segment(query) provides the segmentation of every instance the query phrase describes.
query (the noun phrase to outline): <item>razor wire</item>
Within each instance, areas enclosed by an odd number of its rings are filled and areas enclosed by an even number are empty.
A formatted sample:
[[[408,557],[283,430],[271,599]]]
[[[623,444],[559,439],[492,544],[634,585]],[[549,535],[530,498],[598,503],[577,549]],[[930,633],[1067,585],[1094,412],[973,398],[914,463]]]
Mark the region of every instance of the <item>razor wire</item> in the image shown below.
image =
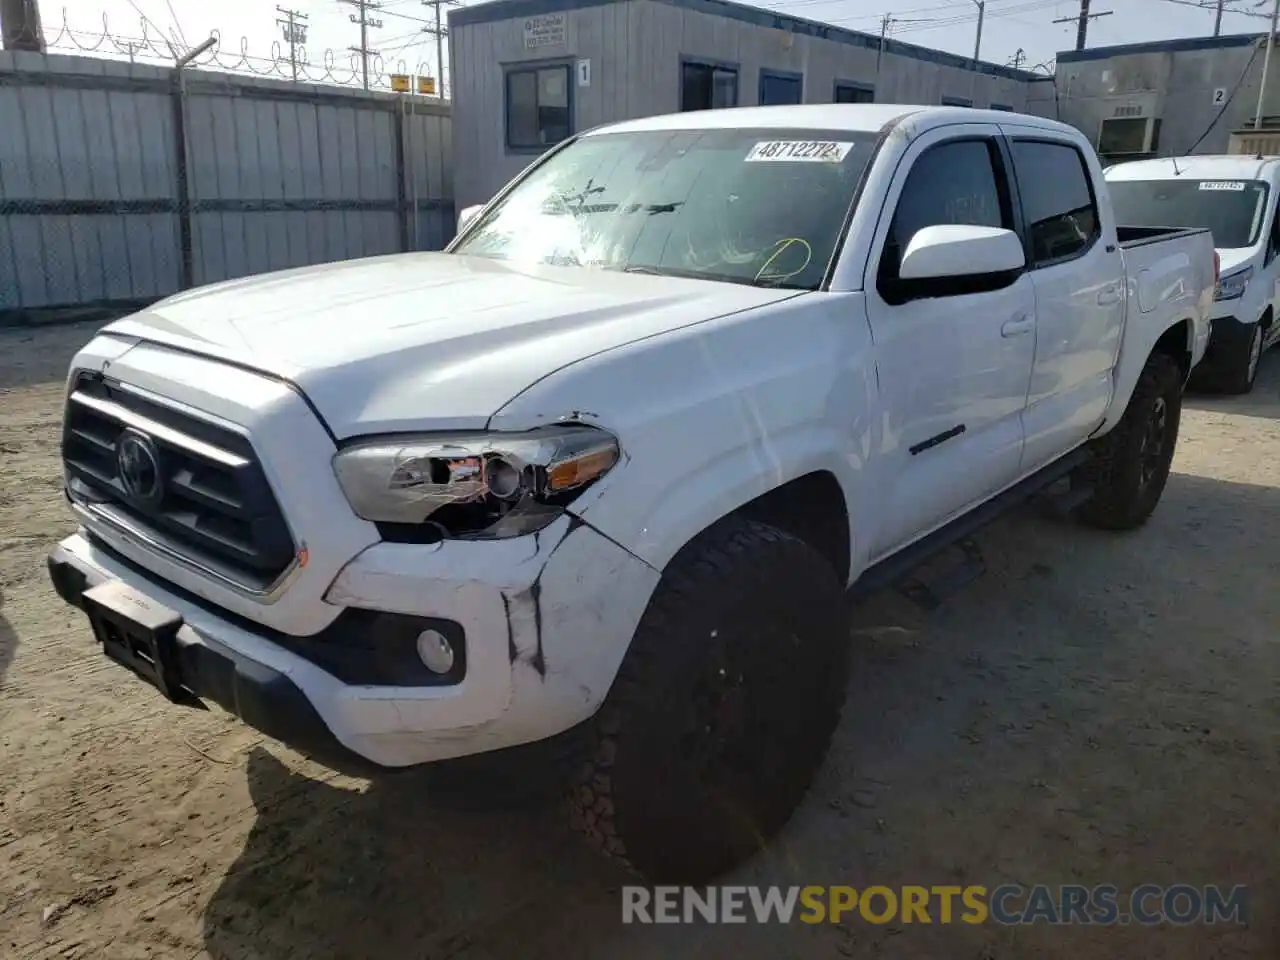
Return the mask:
[[[296,82],[363,88],[363,65],[357,52],[339,53],[330,48],[323,49],[319,62],[313,61],[304,45],[296,45],[294,61],[287,55],[286,46],[278,40],[272,42],[269,56],[253,53],[247,36],[240,36],[238,47],[227,43],[218,29],[212,31],[215,45],[189,63],[187,69],[219,71],[234,74],[294,81],[294,63],[297,69]],[[61,21],[55,29],[45,28],[46,49],[73,55],[97,56],[160,65],[171,65],[188,47],[176,36],[164,37],[145,18],[139,20],[139,32],[135,35],[115,32],[105,12],[101,19],[101,29],[87,29],[72,26],[64,6]],[[435,76],[428,61],[418,60],[411,66],[403,57],[389,60],[377,53],[369,58],[369,89],[391,91],[393,76]],[[447,97],[448,85],[445,78],[436,78],[441,96]]]

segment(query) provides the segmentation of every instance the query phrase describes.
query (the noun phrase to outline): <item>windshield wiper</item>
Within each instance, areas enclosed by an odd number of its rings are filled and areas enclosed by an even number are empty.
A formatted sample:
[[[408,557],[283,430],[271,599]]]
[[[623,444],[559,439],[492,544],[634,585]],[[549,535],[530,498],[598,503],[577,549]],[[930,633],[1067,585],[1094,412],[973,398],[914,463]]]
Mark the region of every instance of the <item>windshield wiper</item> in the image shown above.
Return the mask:
[[[566,211],[575,216],[579,216],[614,211],[624,214],[643,212],[649,215],[675,212],[685,201],[646,204],[634,203],[624,206],[615,201],[600,201],[589,203],[578,202],[576,206],[572,206],[566,201],[579,199],[577,197],[567,198],[557,194],[553,199]]]
[[[643,265],[630,265],[622,267],[605,268],[618,270],[625,273],[725,282],[755,287],[794,290],[811,290],[808,286],[797,284],[775,283],[760,283],[746,277],[671,267],[658,267]]]

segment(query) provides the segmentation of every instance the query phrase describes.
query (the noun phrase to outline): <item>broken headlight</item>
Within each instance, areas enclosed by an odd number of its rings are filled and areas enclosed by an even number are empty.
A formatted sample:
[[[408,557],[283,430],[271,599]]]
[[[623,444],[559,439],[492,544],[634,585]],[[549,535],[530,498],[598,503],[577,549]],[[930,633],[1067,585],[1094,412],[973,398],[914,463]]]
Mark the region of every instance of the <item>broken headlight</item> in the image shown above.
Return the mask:
[[[406,438],[386,438],[356,443],[336,453],[333,462],[337,480],[356,515],[378,524],[386,539],[428,541],[453,537],[500,538],[535,532],[552,522],[574,496],[613,467],[619,456],[618,441],[610,433],[576,423],[516,434],[431,435]]]

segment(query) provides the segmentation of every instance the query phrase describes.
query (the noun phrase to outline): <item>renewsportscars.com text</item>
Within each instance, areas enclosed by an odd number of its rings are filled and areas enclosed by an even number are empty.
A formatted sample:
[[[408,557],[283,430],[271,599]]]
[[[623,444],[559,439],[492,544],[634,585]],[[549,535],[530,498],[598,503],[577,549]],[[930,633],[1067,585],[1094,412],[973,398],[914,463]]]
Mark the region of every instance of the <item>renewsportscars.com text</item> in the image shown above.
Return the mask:
[[[622,919],[624,923],[835,923],[856,919],[872,924],[900,923],[1033,924],[1069,925],[1247,923],[1248,887],[1143,884],[1124,893],[1115,885],[1001,885],[997,886],[921,885],[852,887],[811,885],[786,887],[730,886],[700,888],[623,886],[622,891]]]

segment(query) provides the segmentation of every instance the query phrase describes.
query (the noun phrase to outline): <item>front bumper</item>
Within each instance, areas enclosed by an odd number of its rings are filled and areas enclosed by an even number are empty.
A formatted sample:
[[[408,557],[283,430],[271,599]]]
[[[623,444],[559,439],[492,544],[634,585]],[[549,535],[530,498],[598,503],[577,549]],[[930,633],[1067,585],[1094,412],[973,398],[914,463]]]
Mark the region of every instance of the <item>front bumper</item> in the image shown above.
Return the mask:
[[[287,673],[256,661],[184,622],[173,635],[176,671],[187,691],[200,701],[212,701],[261,732],[338,771],[355,775],[369,774],[377,766],[340,743],[303,692]],[[113,579],[105,569],[85,561],[78,538],[57,547],[47,560],[54,589],[65,602],[84,610],[84,593]]]
[[[537,536],[502,542],[448,543],[427,546],[380,544],[370,547],[344,567],[325,595],[330,605],[456,625],[464,669],[448,682],[428,682],[386,650],[394,639],[375,624],[350,656],[327,660],[305,645],[309,638],[284,637],[155,577],[81,531],[58,544],[48,561],[54,586],[65,601],[83,609],[85,591],[117,579],[182,618],[172,635],[175,669],[182,693],[218,704],[257,729],[336,770],[358,774],[440,760],[536,741],[566,730],[594,713],[607,693],[658,577],[654,570],[590,528],[565,517]]]

